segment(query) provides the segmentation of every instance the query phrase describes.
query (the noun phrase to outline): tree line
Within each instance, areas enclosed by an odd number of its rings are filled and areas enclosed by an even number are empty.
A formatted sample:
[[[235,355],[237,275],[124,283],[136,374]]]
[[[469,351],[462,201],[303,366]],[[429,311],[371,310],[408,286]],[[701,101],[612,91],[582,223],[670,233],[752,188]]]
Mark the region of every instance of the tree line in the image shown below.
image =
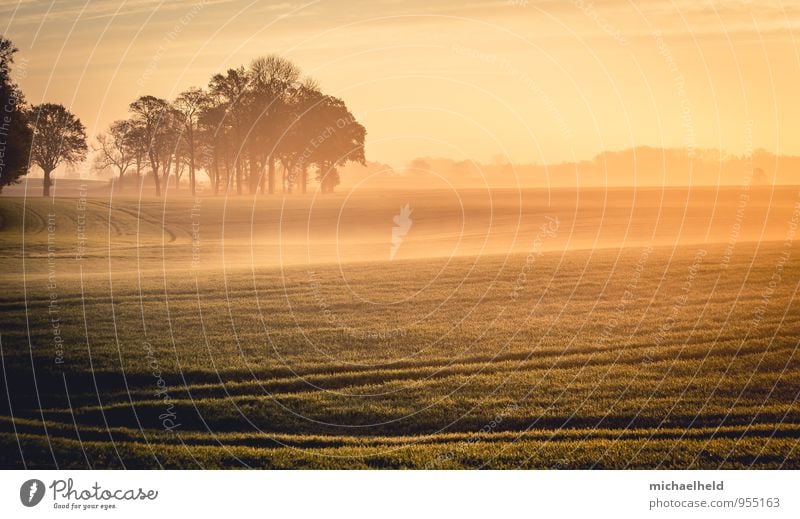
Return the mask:
[[[337,168],[350,161],[365,164],[364,143],[366,132],[341,99],[323,93],[316,82],[304,76],[295,63],[276,55],[254,59],[248,67],[233,68],[213,76],[205,88],[189,88],[171,101],[146,94],[129,104],[128,117],[114,122],[97,138],[93,150],[96,169],[113,171],[115,184],[121,188],[129,177],[135,176],[137,184],[146,176],[152,177],[155,194],[159,197],[172,181],[176,189],[185,176],[192,194],[196,194],[198,173],[206,173],[214,193],[245,193],[306,192],[309,182],[316,180],[322,193],[331,193],[340,180]],[[3,125],[4,148],[0,157],[0,187],[15,182],[34,165],[44,172],[43,194],[48,197],[52,172],[63,163],[75,164],[85,160],[89,149],[85,129],[79,118],[59,104],[45,103],[28,107],[19,88],[11,78],[10,71],[16,49],[9,40],[0,36],[0,51],[3,105],[11,107],[8,129]]]

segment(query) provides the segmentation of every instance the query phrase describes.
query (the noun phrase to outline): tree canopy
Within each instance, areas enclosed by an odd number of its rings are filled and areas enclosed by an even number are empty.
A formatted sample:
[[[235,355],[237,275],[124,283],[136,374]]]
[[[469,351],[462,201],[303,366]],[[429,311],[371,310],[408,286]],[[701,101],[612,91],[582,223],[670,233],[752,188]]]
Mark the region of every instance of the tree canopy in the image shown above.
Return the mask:
[[[28,123],[27,115],[24,109],[25,101],[23,94],[11,77],[12,66],[17,49],[10,40],[0,36],[0,192],[4,186],[18,182],[19,178],[27,173],[33,132]]]
[[[49,196],[49,189],[52,183],[51,174],[60,164],[65,163],[74,164],[86,158],[87,148],[85,128],[79,119],[60,104],[48,103],[32,106],[29,117],[33,130],[33,139],[31,147],[31,162],[40,167],[44,173],[43,188],[43,196]]]
[[[247,67],[240,66],[213,75],[205,88],[191,87],[171,101],[148,94],[130,102],[128,118],[115,121],[96,140],[93,150],[95,167],[101,170],[112,170],[119,186],[128,171],[135,170],[138,182],[143,172],[152,178],[156,195],[160,197],[172,177],[177,190],[183,173],[188,170],[191,193],[195,194],[198,172],[205,171],[214,193],[290,193],[297,189],[305,193],[309,183],[315,179],[323,193],[331,193],[339,181],[338,167],[350,162],[365,163],[365,128],[355,118],[342,99],[323,93],[315,81],[304,76],[297,65],[277,54],[254,59]],[[88,151],[85,129],[80,119],[62,105],[46,102],[26,109],[25,98],[10,76],[16,50],[10,40],[0,37],[0,99],[4,110],[0,118],[0,187],[16,182],[34,164],[44,172],[43,195],[49,196],[53,172],[62,164],[74,164],[84,160]]]
[[[338,183],[337,167],[349,161],[365,163],[364,143],[366,131],[340,99],[322,93],[315,81],[304,77],[296,65],[281,57],[272,55],[253,60],[248,67],[238,67],[213,75],[205,89],[194,87],[182,92],[172,101],[148,95],[131,102],[127,126],[135,137],[126,140],[125,149],[128,157],[143,157],[154,183],[156,195],[160,195],[172,175],[176,186],[184,169],[188,167],[190,189],[195,193],[197,172],[200,168],[206,172],[214,192],[257,193],[292,192],[296,187],[305,193],[313,170],[323,193],[331,192]],[[99,139],[101,154],[111,144],[120,142],[114,131],[124,121],[118,121]],[[125,155],[118,145],[111,160],[104,160],[105,167],[114,167],[120,179],[126,170],[117,163]]]

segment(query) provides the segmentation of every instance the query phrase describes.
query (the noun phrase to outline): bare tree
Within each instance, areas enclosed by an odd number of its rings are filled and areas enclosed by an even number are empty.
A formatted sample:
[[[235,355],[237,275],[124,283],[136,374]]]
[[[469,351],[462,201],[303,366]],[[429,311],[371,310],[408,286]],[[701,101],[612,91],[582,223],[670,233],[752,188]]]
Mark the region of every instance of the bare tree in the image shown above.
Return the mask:
[[[118,175],[118,186],[122,187],[124,175],[128,169],[136,164],[137,154],[133,121],[125,120],[118,120],[111,124],[108,130],[97,137],[98,146],[94,149],[96,160],[95,164],[98,169],[115,168]]]
[[[44,171],[43,190],[43,196],[50,196],[51,174],[61,163],[73,164],[84,159],[88,149],[85,128],[79,119],[60,104],[46,103],[32,107],[30,117],[34,132],[31,150],[31,161]]]

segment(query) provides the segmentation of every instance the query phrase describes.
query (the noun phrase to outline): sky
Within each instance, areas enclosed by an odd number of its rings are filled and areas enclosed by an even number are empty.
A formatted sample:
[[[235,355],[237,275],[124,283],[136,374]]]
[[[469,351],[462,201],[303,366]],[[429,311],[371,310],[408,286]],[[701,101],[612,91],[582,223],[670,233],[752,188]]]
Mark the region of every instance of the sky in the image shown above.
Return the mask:
[[[100,0],[0,0],[1,31],[19,47],[15,72],[29,102],[61,102],[79,116],[92,137],[126,114],[128,104],[142,94],[171,98],[190,86],[205,86],[213,74],[275,52],[293,60],[327,92],[342,98],[367,129],[367,159],[398,166],[423,155],[461,160],[554,163],[587,159],[604,150],[618,150],[640,145],[718,150],[741,155],[760,147],[779,154],[800,154],[800,103],[796,102],[800,75],[800,55],[796,41],[800,26],[800,1],[606,0],[504,0],[500,1],[324,0],[302,3],[243,0],[134,0],[123,2]]]

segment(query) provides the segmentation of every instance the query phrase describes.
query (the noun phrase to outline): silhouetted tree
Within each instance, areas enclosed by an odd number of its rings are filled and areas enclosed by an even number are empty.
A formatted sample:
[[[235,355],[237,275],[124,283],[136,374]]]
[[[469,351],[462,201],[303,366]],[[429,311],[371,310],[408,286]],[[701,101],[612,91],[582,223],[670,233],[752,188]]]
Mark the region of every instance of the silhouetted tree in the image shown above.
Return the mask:
[[[322,193],[332,193],[334,189],[340,182],[337,166],[342,166],[348,162],[356,162],[365,166],[365,151],[364,147],[366,130],[349,111],[343,100],[330,96],[323,96],[312,110],[316,128],[322,131],[308,143],[311,150],[311,160],[317,167],[318,172],[317,177],[320,183],[320,189]]]
[[[0,36],[0,152],[0,192],[4,186],[18,182],[19,178],[28,172],[29,159],[33,132],[29,125],[27,114],[24,109],[25,101],[22,93],[11,77],[11,66],[17,49],[10,40]]]
[[[246,185],[250,193],[275,193],[277,168],[281,168],[283,192],[291,192],[298,184],[305,193],[309,179],[309,170],[316,168],[324,192],[331,192],[338,183],[337,167],[349,161],[364,162],[364,127],[356,122],[342,100],[324,95],[315,82],[309,79],[302,80],[300,69],[287,59],[272,55],[254,60],[247,69],[238,67],[212,77],[206,90],[192,88],[179,95],[171,106],[163,100],[147,95],[131,105],[133,127],[142,137],[134,140],[143,142],[155,180],[157,195],[172,170],[178,187],[184,166],[188,166],[191,187],[194,194],[197,169],[203,168],[211,181],[214,193],[235,188],[237,194],[243,194]]]
[[[170,175],[176,177],[176,190],[184,167],[185,145],[181,137],[181,126],[178,121],[180,116],[174,108],[170,105],[168,117],[164,118],[163,131],[161,138],[161,145],[158,149],[161,154],[162,174],[162,185],[167,188]]]
[[[168,177],[174,142],[173,141],[173,109],[167,101],[153,96],[144,96],[131,103],[129,108],[133,118],[133,122],[136,126],[139,140],[139,147],[144,149],[154,178],[156,196],[161,196],[161,176]]]
[[[230,138],[230,130],[225,117],[225,107],[212,101],[205,106],[199,117],[199,125],[200,141],[203,146],[202,164],[211,182],[214,194],[218,194],[223,175],[227,172],[229,142]]]
[[[291,99],[301,75],[300,69],[290,61],[275,54],[253,60],[249,68],[251,111],[254,117],[251,141],[260,152],[258,160],[261,168],[267,168],[266,182],[269,194],[274,193],[276,180],[276,162],[278,158],[280,145],[285,138],[285,130],[291,122]],[[259,183],[263,194],[265,181],[263,171],[259,171]]]
[[[85,128],[79,119],[60,104],[46,103],[32,107],[30,118],[34,132],[31,150],[31,161],[44,171],[43,190],[43,196],[49,196],[51,183],[51,173],[62,163],[73,164],[84,159],[88,150],[86,139]]]
[[[133,119],[128,119],[129,126],[128,139],[128,143],[131,149],[132,155],[133,165],[136,171],[137,187],[141,186],[142,176],[142,171],[147,167],[148,153],[148,141],[145,134],[144,127],[137,121]]]
[[[180,180],[189,162],[188,146],[182,135],[183,127],[180,121],[181,115],[177,113],[175,115],[172,138],[173,148],[172,154],[173,168],[171,173],[175,180],[175,188],[179,190]]]
[[[284,136],[278,149],[286,174],[283,182],[288,183],[288,191],[291,192],[293,184],[299,184],[302,192],[306,194],[308,179],[308,169],[316,162],[319,144],[326,138],[330,136],[333,130],[328,127],[324,112],[324,105],[325,97],[315,82],[308,80],[295,88],[290,100],[291,123],[285,131]]]
[[[179,115],[178,121],[181,126],[181,137],[186,145],[186,157],[188,161],[191,193],[195,196],[196,190],[196,171],[198,148],[198,134],[200,117],[204,109],[210,101],[208,96],[202,89],[196,88],[192,88],[180,94],[174,102],[174,106]]]
[[[249,80],[243,66],[236,69],[229,69],[226,74],[217,74],[212,77],[209,87],[210,92],[214,95],[225,111],[225,119],[229,119],[232,130],[234,146],[233,153],[233,167],[235,171],[236,190],[238,194],[242,194],[244,170],[242,157],[244,148],[245,129],[247,125],[247,108],[245,103]]]

